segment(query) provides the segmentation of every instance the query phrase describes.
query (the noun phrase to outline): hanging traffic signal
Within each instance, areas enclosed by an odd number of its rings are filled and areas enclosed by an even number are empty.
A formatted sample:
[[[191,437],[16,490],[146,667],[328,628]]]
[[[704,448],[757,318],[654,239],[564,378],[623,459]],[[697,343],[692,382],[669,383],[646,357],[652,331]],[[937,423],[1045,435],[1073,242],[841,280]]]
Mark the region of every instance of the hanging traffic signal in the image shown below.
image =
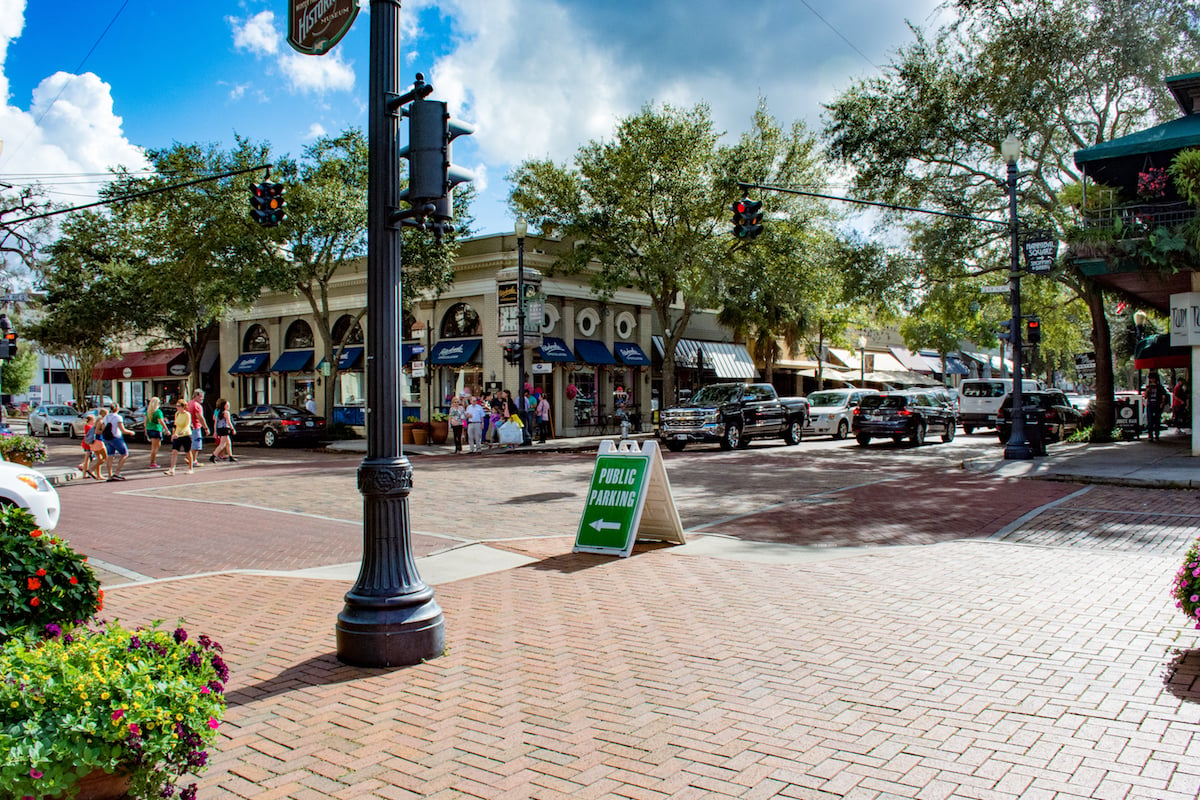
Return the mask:
[[[1040,344],[1041,339],[1040,318],[1035,316],[1027,319],[1027,334],[1026,339],[1029,344],[1034,345]]]
[[[253,220],[262,227],[273,227],[279,225],[285,217],[284,207],[285,203],[283,184],[265,181],[263,183],[251,185],[251,212]]]
[[[763,231],[762,220],[762,201],[751,201],[747,197],[732,203],[734,229],[732,234],[739,239],[753,239]]]
[[[520,348],[518,343],[514,342],[509,342],[504,345],[504,357],[507,362],[511,364],[517,364],[520,360]]]
[[[1012,332],[1012,320],[1005,320],[1000,322],[1001,332],[998,333],[999,340],[1003,342],[1010,343],[1013,341]]]
[[[14,358],[18,355],[17,336],[16,332],[11,330],[4,333],[3,339],[3,343],[0,347],[6,354],[2,357],[10,359]]]

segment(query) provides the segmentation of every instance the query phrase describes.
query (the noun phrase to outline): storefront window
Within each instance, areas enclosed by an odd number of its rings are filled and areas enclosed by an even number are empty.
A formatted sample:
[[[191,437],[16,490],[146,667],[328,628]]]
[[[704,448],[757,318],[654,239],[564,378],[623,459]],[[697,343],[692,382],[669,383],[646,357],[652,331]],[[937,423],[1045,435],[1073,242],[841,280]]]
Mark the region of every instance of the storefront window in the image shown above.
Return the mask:
[[[339,372],[338,378],[336,403],[340,405],[363,405],[365,401],[365,374],[361,371]]]
[[[481,335],[481,325],[479,315],[468,303],[458,303],[451,307],[443,317],[439,338],[443,339],[476,336]]]
[[[257,374],[242,375],[241,390],[241,397],[244,406],[269,404],[270,400],[268,393],[269,380],[267,375]]]
[[[270,349],[269,335],[264,327],[255,323],[247,331],[243,340],[242,352],[264,352]]]
[[[295,349],[314,348],[314,340],[311,328],[305,320],[295,320],[288,328],[285,336],[284,349],[290,350]]]
[[[335,323],[331,332],[333,340],[335,344],[342,341],[342,337],[345,336],[344,345],[362,345],[364,341],[364,337],[361,325],[357,322],[349,315],[342,315]]]
[[[567,392],[567,402],[573,404],[573,418],[575,426],[595,425],[597,420],[596,375],[594,368],[580,368],[571,372]],[[574,398],[570,397],[573,392]]]
[[[315,385],[314,378],[310,375],[299,373],[286,373],[286,393],[289,405],[303,409],[309,396],[315,396],[314,391]]]

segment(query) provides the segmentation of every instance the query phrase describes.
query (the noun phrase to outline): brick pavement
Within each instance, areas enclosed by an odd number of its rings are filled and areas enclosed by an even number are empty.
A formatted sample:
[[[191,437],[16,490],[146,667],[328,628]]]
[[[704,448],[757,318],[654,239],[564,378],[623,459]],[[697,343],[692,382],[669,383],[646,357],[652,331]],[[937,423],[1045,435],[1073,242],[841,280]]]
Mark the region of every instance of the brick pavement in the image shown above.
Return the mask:
[[[1195,798],[1200,784],[1200,633],[1186,629],[1166,595],[1175,559],[1161,555],[1047,548],[977,541],[886,551],[812,564],[755,564],[676,555],[671,548],[642,548],[627,560],[558,552],[530,566],[445,584],[436,593],[446,615],[447,654],[423,665],[391,671],[346,668],[334,659],[333,625],[345,587],[339,583],[225,575],[110,589],[107,612],[127,620],[181,616],[224,643],[232,670],[229,712],[199,796],[206,798],[794,798]]]

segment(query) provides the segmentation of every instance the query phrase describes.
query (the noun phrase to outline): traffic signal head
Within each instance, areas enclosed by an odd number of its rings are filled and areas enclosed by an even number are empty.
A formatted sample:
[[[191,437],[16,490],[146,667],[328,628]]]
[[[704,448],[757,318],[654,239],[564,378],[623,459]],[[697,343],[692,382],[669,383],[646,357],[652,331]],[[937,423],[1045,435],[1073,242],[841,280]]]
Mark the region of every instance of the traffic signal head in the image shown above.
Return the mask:
[[[506,361],[511,364],[515,364],[519,362],[520,358],[520,348],[517,342],[509,342],[504,345],[504,356]]]
[[[451,142],[459,136],[473,133],[474,126],[450,117],[446,102],[416,99],[401,112],[409,118],[409,143],[399,151],[400,156],[409,159],[408,187],[401,195],[401,199],[411,204],[418,217],[425,216],[424,206],[441,202],[457,184],[475,179],[472,172],[451,162]]]
[[[759,235],[763,231],[762,220],[762,201],[751,201],[747,197],[732,203],[734,229],[732,234],[739,239],[751,239]]]
[[[1000,341],[1011,343],[1012,341],[1012,324],[1011,320],[1005,320],[1000,322],[1001,331],[997,334]]]
[[[266,181],[251,186],[251,210],[254,221],[263,227],[274,227],[281,223],[285,217],[284,207],[285,203],[283,184]]]
[[[1029,344],[1036,345],[1040,343],[1041,337],[1040,318],[1036,317],[1031,317],[1027,322],[1027,341]]]

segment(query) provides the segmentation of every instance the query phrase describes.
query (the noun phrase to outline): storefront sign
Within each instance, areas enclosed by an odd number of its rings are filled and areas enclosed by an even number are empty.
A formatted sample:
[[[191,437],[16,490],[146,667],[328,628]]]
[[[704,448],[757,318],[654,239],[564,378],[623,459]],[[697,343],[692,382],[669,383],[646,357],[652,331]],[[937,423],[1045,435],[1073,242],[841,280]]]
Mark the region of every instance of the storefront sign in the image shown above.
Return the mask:
[[[1024,254],[1026,269],[1033,274],[1050,274],[1057,259],[1058,241],[1049,231],[1033,231],[1022,243],[1022,249]]]
[[[606,440],[601,442],[577,535],[574,551],[629,556],[637,538],[685,544],[686,540],[659,449],[656,442],[619,441]]]
[[[532,365],[531,370],[533,374],[549,374],[553,372],[553,364],[546,362],[537,362]]]
[[[423,361],[414,361],[410,363],[411,369],[411,376],[415,378],[424,377],[426,373],[426,363]]]
[[[1189,292],[1185,293],[1173,294],[1170,299],[1170,321],[1171,347],[1200,345],[1200,292]]]

